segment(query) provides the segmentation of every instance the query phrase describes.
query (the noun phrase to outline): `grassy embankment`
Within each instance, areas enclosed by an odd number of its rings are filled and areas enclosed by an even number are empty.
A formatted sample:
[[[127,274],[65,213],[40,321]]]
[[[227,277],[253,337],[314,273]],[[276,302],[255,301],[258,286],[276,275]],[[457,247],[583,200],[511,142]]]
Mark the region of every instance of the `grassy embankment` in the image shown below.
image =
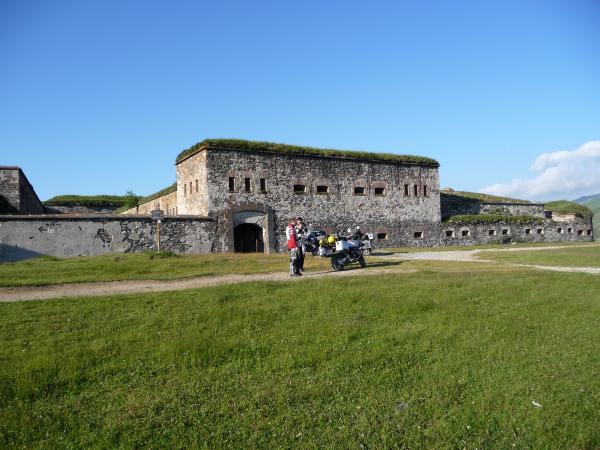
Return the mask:
[[[0,447],[102,447],[248,448],[253,447],[366,448],[598,448],[600,444],[600,352],[600,277],[583,274],[550,273],[484,265],[451,264],[415,273],[340,279],[303,280],[298,283],[250,283],[168,293],[17,303],[0,305]]]
[[[508,263],[538,265],[575,267],[600,267],[600,246],[596,245],[590,246],[576,247],[547,250],[526,251],[512,252],[482,252],[476,255],[482,259],[492,260],[497,262]]]

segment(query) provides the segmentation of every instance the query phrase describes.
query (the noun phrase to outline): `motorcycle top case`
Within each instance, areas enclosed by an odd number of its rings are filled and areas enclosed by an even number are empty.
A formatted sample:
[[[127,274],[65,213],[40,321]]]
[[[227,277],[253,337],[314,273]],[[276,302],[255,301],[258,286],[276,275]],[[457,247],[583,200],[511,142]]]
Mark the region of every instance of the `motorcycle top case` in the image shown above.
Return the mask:
[[[348,249],[358,246],[354,243],[349,241],[336,241],[335,244],[335,248],[336,252],[342,251],[345,250],[350,250]]]

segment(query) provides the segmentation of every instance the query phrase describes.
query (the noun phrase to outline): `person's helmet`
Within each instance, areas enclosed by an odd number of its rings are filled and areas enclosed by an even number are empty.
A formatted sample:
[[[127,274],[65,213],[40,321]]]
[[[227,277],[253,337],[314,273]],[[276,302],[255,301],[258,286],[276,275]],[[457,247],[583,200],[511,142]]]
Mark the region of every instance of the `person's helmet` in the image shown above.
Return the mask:
[[[325,246],[326,242],[326,240],[327,239],[323,238],[319,240],[319,244],[321,247]]]
[[[327,239],[327,243],[330,244],[334,244],[336,240],[335,236],[331,235],[329,235]]]
[[[350,228],[348,228],[347,232],[350,233],[352,233],[352,229]]]
[[[360,230],[360,226],[356,226],[355,228],[356,230]]]

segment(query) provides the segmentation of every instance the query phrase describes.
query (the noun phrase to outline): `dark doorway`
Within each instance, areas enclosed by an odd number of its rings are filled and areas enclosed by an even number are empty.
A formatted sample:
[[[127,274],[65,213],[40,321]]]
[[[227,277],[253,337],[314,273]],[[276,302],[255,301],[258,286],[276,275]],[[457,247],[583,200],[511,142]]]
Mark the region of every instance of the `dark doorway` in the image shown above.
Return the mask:
[[[260,226],[253,224],[242,224],[234,227],[234,248],[235,252],[257,252],[262,253],[264,252],[263,231]]]

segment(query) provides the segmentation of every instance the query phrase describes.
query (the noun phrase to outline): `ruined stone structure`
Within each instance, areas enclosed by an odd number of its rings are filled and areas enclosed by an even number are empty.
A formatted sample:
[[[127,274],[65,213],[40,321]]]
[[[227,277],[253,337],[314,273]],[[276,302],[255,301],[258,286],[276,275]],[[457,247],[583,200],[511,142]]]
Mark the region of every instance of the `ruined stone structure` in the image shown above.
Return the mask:
[[[0,166],[0,195],[3,207],[6,211],[1,212],[8,213],[10,212],[22,214],[44,214],[44,207],[21,168],[12,166]]]

